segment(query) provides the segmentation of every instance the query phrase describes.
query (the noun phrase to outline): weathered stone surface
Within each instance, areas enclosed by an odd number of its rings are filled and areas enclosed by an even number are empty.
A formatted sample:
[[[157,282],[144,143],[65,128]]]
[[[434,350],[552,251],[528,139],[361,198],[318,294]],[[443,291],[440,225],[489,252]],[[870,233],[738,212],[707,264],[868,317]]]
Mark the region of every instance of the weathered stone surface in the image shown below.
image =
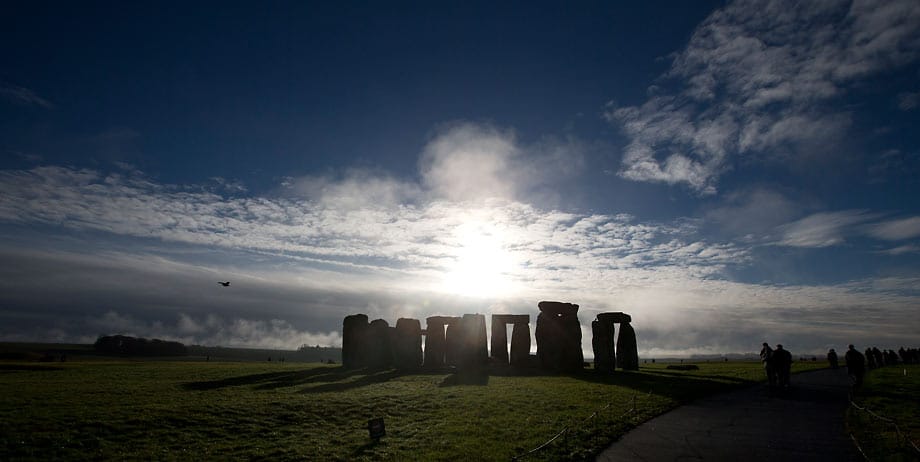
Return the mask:
[[[506,322],[502,321],[506,315],[493,315],[491,329],[491,357],[497,364],[506,365],[509,363],[507,334]]]
[[[409,370],[421,367],[423,358],[422,354],[421,327],[420,321],[416,319],[401,318],[397,320],[392,341],[393,347],[393,361],[396,368]]]
[[[392,359],[392,330],[386,320],[378,319],[373,321],[369,324],[367,333],[368,345],[368,349],[367,354],[368,362],[367,366],[372,368],[383,369],[391,367],[393,363]]]
[[[466,368],[479,367],[488,363],[488,351],[487,336],[485,324],[485,316],[480,314],[464,314],[459,324],[460,344],[458,363],[458,367]]]
[[[518,323],[513,324],[510,355],[510,359],[512,367],[525,367],[529,366],[529,361],[531,342],[529,323]]]
[[[425,367],[435,369],[442,368],[446,365],[447,345],[445,327],[451,323],[455,323],[460,319],[456,317],[438,316],[434,316],[426,319],[427,325],[427,332],[425,342],[424,363]]]
[[[614,342],[615,328],[613,323],[597,320],[592,322],[592,343],[595,360],[595,369],[599,372],[614,372],[616,365],[616,357],[614,347]]]
[[[542,301],[538,305],[542,313],[538,315],[535,335],[537,343],[537,354],[540,360],[541,366],[548,369],[564,371],[574,371],[583,369],[583,355],[581,347],[581,327],[577,317],[578,305],[567,303]]]
[[[514,351],[518,351],[518,355],[529,355],[530,344],[529,325],[530,315],[492,314],[491,357],[498,364],[509,364],[507,333],[507,324],[511,324],[515,327],[512,331],[512,358],[514,355]],[[521,336],[524,334],[518,333],[517,350],[515,349],[514,332],[519,331],[526,333],[526,342]],[[521,353],[521,348],[526,348],[523,353]],[[516,363],[521,364],[521,360]],[[512,360],[512,364],[516,361]]]
[[[545,313],[553,315],[576,315],[579,307],[577,304],[565,303],[566,302],[544,301],[538,302],[538,307],[542,313]]]
[[[606,313],[601,313],[597,315],[597,320],[602,322],[611,323],[627,323],[631,322],[631,315],[621,312],[608,312]]]
[[[502,314],[493,314],[492,319],[493,325],[497,322],[504,324],[521,324],[519,323],[529,324],[530,320],[530,315],[524,314],[525,315]]]
[[[460,326],[460,318],[455,321],[448,323],[446,329],[446,335],[445,364],[448,366],[457,366],[460,360],[462,348],[463,338]]]
[[[342,352],[342,363],[344,368],[358,368],[367,366],[367,341],[368,317],[363,314],[345,316],[343,323]]]
[[[620,329],[620,333],[617,339],[616,347],[617,361],[617,365],[625,370],[639,370],[639,364],[637,346],[636,335],[634,330],[630,323],[622,323]]]

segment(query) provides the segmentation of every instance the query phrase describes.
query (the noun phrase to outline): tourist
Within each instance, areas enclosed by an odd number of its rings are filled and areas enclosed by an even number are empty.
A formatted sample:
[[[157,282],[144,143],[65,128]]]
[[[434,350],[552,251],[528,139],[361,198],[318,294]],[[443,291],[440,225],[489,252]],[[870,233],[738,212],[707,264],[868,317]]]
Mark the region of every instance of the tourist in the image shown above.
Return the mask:
[[[852,344],[848,346],[848,350],[845,355],[845,359],[849,375],[853,381],[854,388],[861,385],[865,372],[866,362],[865,358]]]
[[[767,342],[763,342],[763,347],[760,353],[760,357],[767,376],[768,382],[770,387],[774,387],[776,384],[776,375],[773,360],[773,349],[769,346]]]
[[[832,369],[838,369],[838,357],[835,351],[835,349],[831,348],[827,354],[827,358]]]
[[[789,387],[792,359],[791,353],[785,350],[781,344],[777,344],[775,351],[773,353],[773,364],[779,387]]]

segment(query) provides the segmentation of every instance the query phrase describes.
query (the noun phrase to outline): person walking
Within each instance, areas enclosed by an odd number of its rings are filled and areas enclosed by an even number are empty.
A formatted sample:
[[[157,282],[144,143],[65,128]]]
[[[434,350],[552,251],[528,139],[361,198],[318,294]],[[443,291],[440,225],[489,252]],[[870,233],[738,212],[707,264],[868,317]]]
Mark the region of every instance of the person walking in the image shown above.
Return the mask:
[[[776,375],[773,360],[773,349],[769,346],[767,342],[763,342],[763,347],[760,353],[760,357],[767,377],[770,388],[776,387]]]
[[[853,387],[856,388],[860,386],[865,374],[866,360],[862,353],[855,349],[854,345],[850,344],[847,352],[845,355],[845,359],[849,376],[853,382]]]
[[[827,354],[827,358],[829,362],[831,368],[836,370],[839,367],[838,362],[838,357],[835,351],[835,349],[831,348]]]
[[[791,353],[783,348],[782,344],[777,344],[775,351],[773,353],[773,364],[777,378],[778,385],[783,388],[788,388],[790,384],[790,379],[792,359]]]

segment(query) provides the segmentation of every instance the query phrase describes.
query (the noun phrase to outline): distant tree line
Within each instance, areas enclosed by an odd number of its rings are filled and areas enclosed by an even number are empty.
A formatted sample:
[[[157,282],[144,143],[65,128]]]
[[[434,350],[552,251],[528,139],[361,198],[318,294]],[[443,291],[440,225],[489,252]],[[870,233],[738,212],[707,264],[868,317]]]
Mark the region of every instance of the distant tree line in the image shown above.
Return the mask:
[[[100,336],[94,344],[94,349],[98,352],[104,354],[134,356],[188,356],[188,349],[184,344],[173,341],[166,341],[158,339],[149,340],[144,338],[138,338],[120,335],[114,335],[112,336]]]

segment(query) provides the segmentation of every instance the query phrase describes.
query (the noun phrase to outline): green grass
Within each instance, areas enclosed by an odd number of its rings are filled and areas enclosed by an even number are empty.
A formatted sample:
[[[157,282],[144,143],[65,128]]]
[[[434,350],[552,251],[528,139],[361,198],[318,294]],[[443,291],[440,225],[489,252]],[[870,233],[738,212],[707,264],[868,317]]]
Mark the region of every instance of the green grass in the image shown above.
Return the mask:
[[[670,371],[662,364],[644,364],[640,372],[622,372],[605,378],[588,371],[578,376],[516,375],[495,371],[490,376],[463,377],[445,373],[401,374],[394,371],[345,371],[336,366],[253,363],[124,361],[123,362],[0,363],[0,459],[160,459],[183,460],[222,459],[396,460],[507,460],[538,446],[566,427],[572,430],[527,460],[587,459],[635,425],[691,399],[764,380],[759,362],[699,363],[699,371]],[[377,443],[369,439],[366,425],[368,418],[385,417],[387,435]],[[807,363],[797,363],[796,371],[820,366]]]
[[[885,367],[873,370],[868,373],[863,384],[854,397],[856,404],[871,411],[874,415],[852,406],[848,409],[847,418],[848,428],[870,460],[911,461],[920,459],[920,453],[910,445],[911,440],[915,445],[920,446],[920,399],[920,365],[903,365]]]

